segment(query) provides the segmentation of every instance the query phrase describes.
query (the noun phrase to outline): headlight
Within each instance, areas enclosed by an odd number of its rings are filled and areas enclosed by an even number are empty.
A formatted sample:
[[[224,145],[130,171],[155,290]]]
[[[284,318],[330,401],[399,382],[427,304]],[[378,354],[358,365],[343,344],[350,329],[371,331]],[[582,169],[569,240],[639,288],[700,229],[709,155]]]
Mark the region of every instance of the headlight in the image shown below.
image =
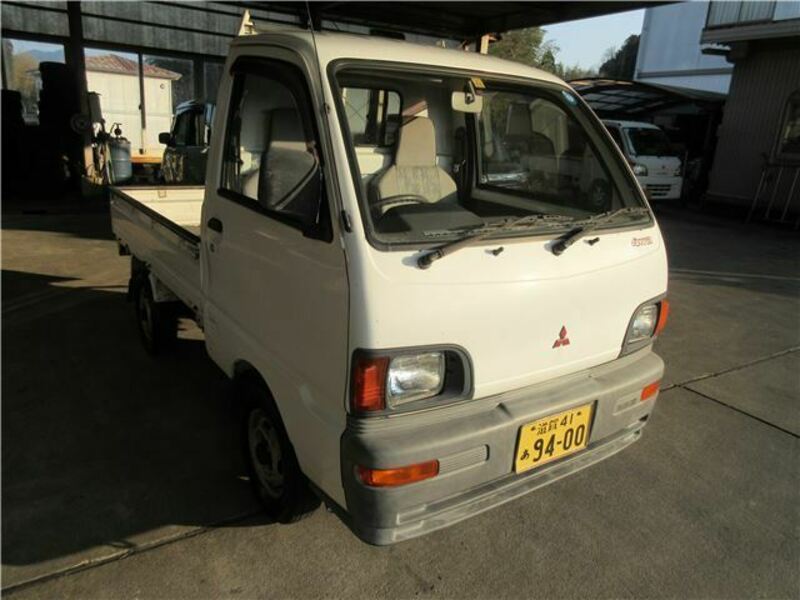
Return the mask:
[[[633,173],[638,176],[647,176],[648,174],[648,170],[646,166],[641,164],[634,164],[632,167]]]
[[[622,355],[626,354],[642,347],[662,331],[666,324],[669,308],[669,302],[665,299],[655,302],[648,302],[638,308],[631,319],[623,344]]]
[[[382,352],[357,350],[352,364],[351,397],[351,409],[356,413],[381,413],[416,409],[427,400],[438,405],[469,397],[472,393],[471,380],[471,364],[465,351],[455,346],[448,346],[441,349],[433,348],[425,351],[401,350]]]
[[[657,323],[658,307],[653,304],[641,307],[634,316],[630,326],[628,338],[628,343],[634,343],[652,337]]]
[[[674,176],[680,176],[682,173],[682,168],[680,165],[674,170],[673,175]]]
[[[444,355],[440,352],[431,352],[426,354],[399,356],[391,359],[387,377],[387,402],[390,407],[395,407],[401,404],[437,395],[442,390],[444,377]]]

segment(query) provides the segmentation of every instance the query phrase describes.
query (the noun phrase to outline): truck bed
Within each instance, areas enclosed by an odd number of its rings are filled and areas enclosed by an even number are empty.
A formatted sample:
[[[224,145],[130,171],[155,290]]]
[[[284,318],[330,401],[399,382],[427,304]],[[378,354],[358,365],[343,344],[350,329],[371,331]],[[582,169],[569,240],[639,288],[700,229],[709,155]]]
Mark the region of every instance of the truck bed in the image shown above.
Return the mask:
[[[182,187],[130,187],[111,187],[110,205],[112,229],[120,245],[136,257],[147,264],[156,278],[184,303],[198,314],[202,305],[202,291],[200,281],[200,226],[204,190],[202,186]]]

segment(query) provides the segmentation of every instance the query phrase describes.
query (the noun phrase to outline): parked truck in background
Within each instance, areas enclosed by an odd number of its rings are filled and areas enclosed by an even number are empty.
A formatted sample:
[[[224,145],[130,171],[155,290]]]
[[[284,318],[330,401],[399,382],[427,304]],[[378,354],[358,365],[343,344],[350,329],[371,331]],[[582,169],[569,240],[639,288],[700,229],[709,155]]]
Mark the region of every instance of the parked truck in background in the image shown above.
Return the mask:
[[[680,200],[683,190],[683,165],[680,157],[676,155],[672,144],[664,131],[654,124],[644,122],[605,120],[604,123],[615,142],[630,163],[633,171],[649,198],[653,200]]]
[[[391,544],[456,523],[608,458],[638,439],[654,407],[664,363],[651,349],[668,316],[666,252],[658,225],[630,169],[597,117],[564,82],[542,71],[488,56],[365,36],[288,30],[237,38],[231,46],[214,116],[205,187],[113,188],[111,202],[112,228],[123,252],[132,255],[130,290],[145,347],[157,355],[175,338],[178,311],[188,311],[202,327],[209,356],[235,383],[234,401],[242,408],[242,433],[254,489],[272,518],[288,523],[326,501],[363,541]]]
[[[165,183],[173,185],[203,185],[205,181],[208,149],[210,144],[214,107],[213,103],[191,100],[177,105],[170,132],[159,133],[159,143],[165,145],[161,167],[162,177]]]

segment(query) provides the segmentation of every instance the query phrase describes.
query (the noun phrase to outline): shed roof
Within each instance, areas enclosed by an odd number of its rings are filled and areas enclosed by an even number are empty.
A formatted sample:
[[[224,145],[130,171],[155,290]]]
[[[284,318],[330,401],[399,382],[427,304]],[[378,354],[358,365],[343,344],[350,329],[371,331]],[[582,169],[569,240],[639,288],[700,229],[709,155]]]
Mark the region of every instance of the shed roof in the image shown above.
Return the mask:
[[[390,2],[345,2],[339,1],[295,2],[255,2],[248,5],[258,5],[273,11],[292,14],[304,22],[309,11],[317,29],[323,19],[343,23],[367,26],[373,28],[462,40],[475,38],[481,35],[593,17],[667,3],[663,1],[629,0],[578,2],[540,1],[534,2],[439,2],[401,1]]]
[[[88,56],[85,59],[87,71],[114,73],[138,76],[139,66],[137,62],[112,53],[102,55]],[[143,63],[143,76],[148,77],[175,80],[180,79],[181,74],[175,72],[152,64]]]
[[[644,115],[683,104],[695,104],[703,108],[716,108],[726,99],[725,95],[715,93],[649,84],[626,80],[618,80],[602,78],[586,78],[578,80],[574,80],[569,83],[600,116],[623,116],[634,117],[638,115]]]

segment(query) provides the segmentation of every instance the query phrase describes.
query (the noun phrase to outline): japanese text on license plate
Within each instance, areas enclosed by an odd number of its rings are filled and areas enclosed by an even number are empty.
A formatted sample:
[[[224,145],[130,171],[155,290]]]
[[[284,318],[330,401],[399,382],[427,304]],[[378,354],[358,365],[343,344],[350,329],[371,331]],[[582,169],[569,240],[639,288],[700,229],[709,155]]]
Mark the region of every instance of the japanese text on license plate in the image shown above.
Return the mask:
[[[592,409],[592,404],[587,404],[525,424],[520,429],[514,467],[517,473],[522,472],[581,450],[587,446],[590,432]]]

